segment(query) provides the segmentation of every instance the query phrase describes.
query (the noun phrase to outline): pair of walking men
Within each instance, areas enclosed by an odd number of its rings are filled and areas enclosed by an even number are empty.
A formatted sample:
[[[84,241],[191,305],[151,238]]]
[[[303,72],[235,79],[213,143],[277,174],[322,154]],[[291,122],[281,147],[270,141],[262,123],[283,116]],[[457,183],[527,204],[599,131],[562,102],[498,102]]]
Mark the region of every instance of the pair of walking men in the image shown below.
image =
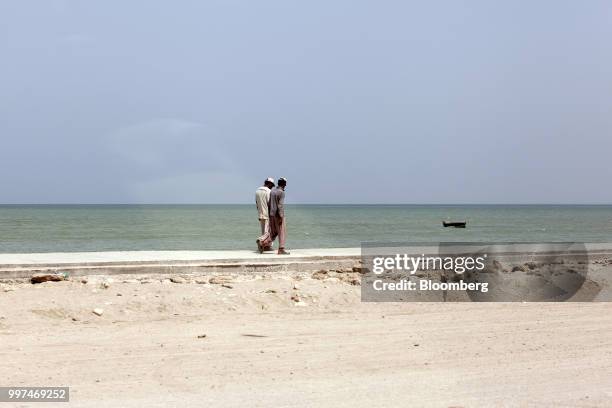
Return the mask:
[[[278,182],[278,186],[274,187],[274,179],[268,177],[262,186],[256,190],[255,198],[262,234],[256,241],[260,253],[273,249],[272,244],[278,236],[279,244],[277,254],[281,255],[290,254],[285,250],[286,228],[284,206],[285,190],[287,183],[286,178],[279,178]]]

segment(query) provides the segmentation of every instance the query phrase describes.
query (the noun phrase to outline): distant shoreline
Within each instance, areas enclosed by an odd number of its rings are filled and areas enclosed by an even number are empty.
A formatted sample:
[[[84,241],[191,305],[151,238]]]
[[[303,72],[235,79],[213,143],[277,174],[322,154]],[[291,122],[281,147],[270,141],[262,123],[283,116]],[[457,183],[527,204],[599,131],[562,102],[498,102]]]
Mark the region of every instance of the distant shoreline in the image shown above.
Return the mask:
[[[319,206],[342,207],[612,207],[612,203],[287,203],[288,206]],[[252,203],[0,203],[0,208],[3,207],[9,208],[14,207],[127,207],[131,206],[140,207],[171,206],[175,207],[186,206],[252,206]]]

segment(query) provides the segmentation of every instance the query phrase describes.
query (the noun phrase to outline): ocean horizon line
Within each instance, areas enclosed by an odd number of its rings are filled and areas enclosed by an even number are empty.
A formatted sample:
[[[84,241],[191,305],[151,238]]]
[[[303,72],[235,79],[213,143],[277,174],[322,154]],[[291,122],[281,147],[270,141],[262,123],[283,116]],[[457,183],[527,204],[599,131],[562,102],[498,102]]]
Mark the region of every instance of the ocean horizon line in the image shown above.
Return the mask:
[[[304,203],[297,202],[293,203],[285,203],[289,206],[297,205],[306,206],[612,206],[612,203]],[[11,207],[34,206],[40,207],[49,206],[250,206],[254,203],[0,203],[0,207]]]

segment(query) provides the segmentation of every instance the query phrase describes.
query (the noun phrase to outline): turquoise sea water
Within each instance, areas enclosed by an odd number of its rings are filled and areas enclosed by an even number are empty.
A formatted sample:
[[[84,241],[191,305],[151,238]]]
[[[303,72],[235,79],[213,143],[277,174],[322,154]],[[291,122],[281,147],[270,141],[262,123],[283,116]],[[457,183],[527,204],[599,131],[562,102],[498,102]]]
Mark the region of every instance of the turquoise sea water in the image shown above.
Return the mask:
[[[402,241],[432,243],[443,241],[476,241],[539,242],[564,241],[587,242],[612,242],[612,206],[494,205],[287,205],[288,248],[357,247],[363,241]],[[256,210],[253,205],[48,205],[34,206],[4,205],[0,207],[0,253],[75,251],[150,250],[254,249],[259,229]],[[468,220],[467,229],[443,228],[440,222],[446,220]]]

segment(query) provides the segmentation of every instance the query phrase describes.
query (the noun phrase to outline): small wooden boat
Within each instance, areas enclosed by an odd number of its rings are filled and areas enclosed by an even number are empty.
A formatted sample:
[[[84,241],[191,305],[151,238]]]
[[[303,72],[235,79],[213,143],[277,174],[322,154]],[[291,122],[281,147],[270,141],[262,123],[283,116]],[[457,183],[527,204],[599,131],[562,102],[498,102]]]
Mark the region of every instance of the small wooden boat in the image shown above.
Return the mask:
[[[450,227],[461,228],[465,228],[467,223],[466,221],[454,222],[449,222],[443,221],[442,223],[444,227]]]

